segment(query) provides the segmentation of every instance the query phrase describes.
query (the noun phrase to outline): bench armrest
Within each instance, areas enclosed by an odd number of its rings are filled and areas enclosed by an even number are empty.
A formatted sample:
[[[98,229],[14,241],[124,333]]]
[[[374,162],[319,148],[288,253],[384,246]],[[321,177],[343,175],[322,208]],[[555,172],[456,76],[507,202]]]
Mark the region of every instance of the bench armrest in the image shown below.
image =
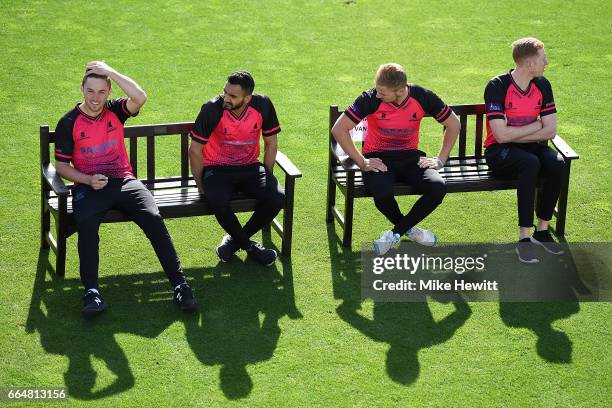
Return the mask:
[[[574,160],[579,158],[579,155],[562,139],[559,135],[555,135],[555,137],[551,141],[553,145],[563,157],[567,160]]]
[[[345,171],[357,171],[361,169],[356,165],[352,159],[341,150],[343,154],[339,155],[337,151],[334,149],[332,145],[330,145],[330,151],[336,160],[338,161]]]
[[[42,177],[44,181],[54,193],[58,196],[68,196],[70,191],[61,178],[57,173],[55,167],[50,163],[42,166]]]
[[[302,177],[302,173],[300,171],[291,161],[287,156],[280,151],[277,151],[276,158],[276,164],[285,172],[287,177],[298,178]]]

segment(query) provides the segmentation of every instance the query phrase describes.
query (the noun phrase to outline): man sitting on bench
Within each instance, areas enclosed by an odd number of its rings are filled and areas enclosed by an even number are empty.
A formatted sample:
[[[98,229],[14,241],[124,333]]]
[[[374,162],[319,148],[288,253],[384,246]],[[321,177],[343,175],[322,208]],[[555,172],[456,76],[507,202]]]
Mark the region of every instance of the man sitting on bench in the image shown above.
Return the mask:
[[[191,169],[200,192],[205,194],[206,199],[220,225],[227,233],[215,251],[222,262],[228,262],[239,249],[245,250],[248,257],[263,265],[273,265],[277,256],[276,250],[264,248],[259,242],[251,241],[250,237],[272,221],[282,208],[285,200],[284,192],[272,172],[277,152],[277,135],[281,130],[273,104],[267,96],[252,93],[256,84],[249,72],[236,71],[228,77],[222,94],[205,103],[197,117],[191,135],[192,140],[189,151]],[[230,207],[230,199],[236,189],[257,200],[255,211],[243,227]],[[264,164],[259,163],[260,145],[260,133],[264,141]]]
[[[192,310],[197,308],[191,289],[187,283],[172,241],[152,195],[142,183],[134,177],[124,142],[124,122],[131,116],[135,116],[146,100],[146,94],[134,81],[116,71],[103,62],[95,61],[87,64],[81,87],[84,100],[61,118],[56,128],[55,154],[57,171],[60,176],[74,182],[72,206],[77,225],[81,280],[85,288],[84,305],[81,313],[84,318],[94,317],[108,308],[101,295],[98,285],[99,251],[99,227],[105,213],[112,208],[120,210],[129,215],[144,232],[150,241],[174,290],[174,301],[182,310]],[[111,78],[127,94],[128,98],[108,100],[111,90]]]
[[[523,38],[512,43],[512,52],[516,67],[509,72],[491,79],[487,85],[484,94],[487,123],[487,136],[485,142],[485,158],[495,177],[518,179],[517,198],[519,221],[519,243],[516,248],[520,262],[535,263],[539,261],[534,245],[539,243],[548,253],[559,254],[563,253],[559,244],[555,242],[548,230],[555,206],[560,194],[565,163],[561,155],[546,145],[538,142],[554,139],[556,132],[556,109],[551,86],[547,79],[543,77],[544,69],[548,63],[542,42],[534,38]],[[530,230],[533,225],[535,190],[539,176],[544,178],[539,205],[535,210],[538,220],[535,233],[530,237]]]
[[[452,110],[434,93],[415,84],[408,84],[405,70],[398,64],[391,63],[380,66],[375,77],[375,87],[362,93],[340,117],[332,128],[332,134],[343,149],[362,171],[364,183],[373,196],[376,207],[393,225],[393,229],[384,231],[379,239],[374,241],[374,249],[378,255],[384,254],[400,241],[400,236],[404,235],[421,244],[431,246],[435,245],[437,238],[432,232],[415,226],[427,217],[442,201],[446,193],[445,182],[436,170],[443,167],[459,133],[460,123]],[[418,150],[420,121],[428,113],[445,127],[442,145],[437,157],[427,158],[425,153]],[[415,186],[422,195],[406,215],[402,214],[393,193],[394,181],[402,181]],[[368,124],[363,147],[363,155],[357,150],[349,131],[365,118]]]

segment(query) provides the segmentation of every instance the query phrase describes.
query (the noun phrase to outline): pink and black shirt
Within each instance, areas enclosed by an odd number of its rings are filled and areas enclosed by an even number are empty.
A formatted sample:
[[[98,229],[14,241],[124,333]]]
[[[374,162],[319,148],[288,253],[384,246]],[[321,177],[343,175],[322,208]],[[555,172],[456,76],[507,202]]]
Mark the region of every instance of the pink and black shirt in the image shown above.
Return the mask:
[[[107,101],[101,113],[96,117],[91,117],[81,110],[78,105],[61,118],[56,127],[55,160],[63,162],[71,162],[76,170],[88,175],[101,174],[111,178],[118,178],[133,177],[133,172],[128,157],[124,141],[124,123],[131,116],[136,116],[138,112],[132,114],[126,107],[127,99],[114,99]]]
[[[489,121],[493,119],[505,119],[508,126],[522,126],[535,122],[538,118],[557,112],[551,86],[548,80],[544,77],[534,78],[524,92],[515,82],[510,72],[491,79],[486,86],[484,94],[487,122],[487,136],[484,144],[485,148],[498,143],[492,132]]]
[[[269,137],[275,135],[281,131],[275,109],[269,98],[265,95],[253,94],[249,104],[239,117],[235,116],[230,110],[223,109],[223,96],[219,95],[203,105],[196,119],[191,135],[194,141],[205,144],[203,148],[204,166],[222,165],[227,166],[239,166],[259,163],[260,145],[260,133],[264,137]]]
[[[414,84],[408,84],[409,96],[400,104],[382,102],[381,99],[376,98],[376,89],[372,88],[362,93],[344,113],[349,118],[356,124],[367,118],[368,125],[362,150],[364,154],[375,152],[406,150],[418,149],[420,124],[423,117],[428,114],[435,118],[438,122],[443,122],[451,115],[452,110],[433,92]]]

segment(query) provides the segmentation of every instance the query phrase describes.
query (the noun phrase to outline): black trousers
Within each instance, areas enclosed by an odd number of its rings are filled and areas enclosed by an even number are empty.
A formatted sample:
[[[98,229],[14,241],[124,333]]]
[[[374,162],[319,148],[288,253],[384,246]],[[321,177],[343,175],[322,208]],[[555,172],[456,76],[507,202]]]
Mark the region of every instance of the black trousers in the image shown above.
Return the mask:
[[[435,169],[423,169],[418,166],[418,161],[421,156],[426,156],[424,152],[417,150],[409,150],[407,151],[383,152],[365,154],[366,158],[376,157],[381,159],[387,167],[387,172],[363,172],[364,183],[373,196],[376,208],[394,225],[393,232],[402,235],[429,215],[440,205],[446,193],[445,181]],[[421,196],[406,215],[402,214],[393,192],[393,184],[397,181],[401,181],[414,186]]]
[[[266,170],[262,164],[256,163],[251,165],[237,166],[206,166],[202,174],[205,196],[208,203],[222,228],[239,244],[242,249],[247,249],[250,244],[250,237],[270,223],[283,207],[285,200],[285,194],[274,175]],[[230,207],[230,199],[235,191],[240,191],[251,197],[256,199],[256,207],[251,217],[242,228],[237,217]]]
[[[185,282],[185,278],[176,252],[173,243],[153,198],[151,194],[141,182],[133,178],[119,179],[109,178],[108,184],[102,189],[96,190],[86,185],[78,185],[74,190],[73,204],[74,214],[77,223],[79,259],[81,280],[86,289],[98,288],[99,250],[99,229],[101,221],[108,210],[117,209],[127,214],[143,231],[151,243],[161,264],[164,271],[173,287]]]
[[[548,221],[552,218],[554,208],[559,196],[566,165],[561,155],[551,148],[543,144],[537,143],[506,143],[489,146],[485,151],[485,158],[490,169],[495,177],[510,179],[518,179],[517,198],[517,203],[520,227],[532,227],[535,203],[535,194],[538,178],[542,176],[543,180],[539,204],[535,212],[538,218]]]

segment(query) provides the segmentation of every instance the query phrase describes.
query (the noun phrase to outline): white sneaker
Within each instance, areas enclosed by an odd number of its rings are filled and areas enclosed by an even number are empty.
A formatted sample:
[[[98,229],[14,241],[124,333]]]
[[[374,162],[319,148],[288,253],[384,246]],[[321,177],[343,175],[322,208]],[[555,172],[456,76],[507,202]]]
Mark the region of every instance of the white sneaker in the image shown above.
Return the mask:
[[[384,231],[379,239],[375,240],[373,244],[375,252],[379,256],[383,255],[389,251],[390,249],[398,244],[401,238],[399,234],[394,233],[390,230]]]
[[[416,226],[407,231],[405,235],[413,241],[425,246],[433,246],[437,243],[437,238],[435,234],[428,230],[423,229]]]

